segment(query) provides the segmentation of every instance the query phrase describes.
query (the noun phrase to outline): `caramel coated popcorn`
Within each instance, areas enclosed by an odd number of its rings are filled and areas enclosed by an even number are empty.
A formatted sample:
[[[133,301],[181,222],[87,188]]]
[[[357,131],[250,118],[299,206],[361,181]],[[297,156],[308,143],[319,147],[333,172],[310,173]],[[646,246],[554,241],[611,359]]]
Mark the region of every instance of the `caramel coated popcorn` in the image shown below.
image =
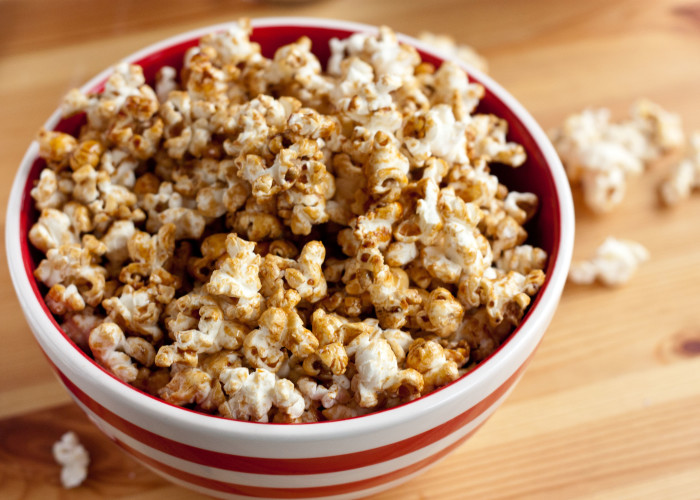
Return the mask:
[[[436,68],[422,62],[416,49],[400,43],[389,28],[330,42],[331,55],[325,73],[306,36],[277,50],[271,59],[262,56],[245,19],[227,31],[208,35],[185,53],[182,68],[162,67],[151,87],[139,66],[119,64],[99,95],[72,91],[65,100],[64,115],[84,113],[86,122],[76,137],[59,132],[41,131],[40,154],[47,164],[31,192],[39,215],[28,236],[44,257],[34,274],[46,288],[46,302],[69,336],[114,376],[170,403],[241,420],[288,423],[347,418],[398,405],[452,382],[494,351],[521,321],[529,304],[543,283],[547,252],[528,244],[524,226],[538,211],[537,195],[510,191],[490,172],[490,163],[520,167],[527,159],[523,147],[508,140],[508,124],[499,117],[475,112],[485,90],[452,62]],[[669,142],[662,118],[650,121],[643,133]]]

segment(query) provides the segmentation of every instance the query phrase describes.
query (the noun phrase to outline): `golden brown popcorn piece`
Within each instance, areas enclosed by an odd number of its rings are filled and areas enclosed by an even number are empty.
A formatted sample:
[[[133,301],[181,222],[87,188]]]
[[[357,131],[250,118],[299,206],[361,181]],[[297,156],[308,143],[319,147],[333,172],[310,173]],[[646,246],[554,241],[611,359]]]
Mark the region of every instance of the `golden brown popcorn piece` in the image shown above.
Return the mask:
[[[227,233],[217,233],[209,236],[204,239],[201,244],[201,249],[202,257],[191,257],[187,264],[188,270],[194,277],[203,282],[208,281],[214,269],[222,263],[219,261],[228,256],[226,246]]]
[[[422,374],[424,383],[423,392],[424,394],[449,383],[455,380],[459,377],[458,364],[454,361],[447,358],[446,353],[442,346],[435,341],[418,338],[412,343],[407,356],[406,365]]]
[[[374,199],[389,202],[397,200],[400,196],[401,190],[408,182],[409,162],[399,150],[392,136],[380,131],[374,137],[372,154],[364,168],[364,172],[367,179],[367,187],[370,194]]]
[[[511,216],[504,210],[497,209],[495,212],[487,212],[484,217],[483,222],[485,229],[484,234],[491,239],[491,247],[493,258],[498,259],[504,251],[511,249],[525,242],[527,238],[527,233],[517,220]]]
[[[284,276],[287,284],[298,292],[302,300],[306,300],[312,303],[317,302],[326,296],[327,287],[322,268],[326,252],[322,243],[317,241],[311,241],[304,246],[294,266],[287,268],[284,272]]]
[[[126,382],[131,382],[135,380],[138,374],[138,368],[133,360],[138,361],[142,366],[149,367],[154,363],[155,353],[152,345],[144,339],[139,337],[126,337],[117,324],[105,321],[91,331],[89,338],[89,346],[96,360],[122,380]]]
[[[418,326],[424,331],[434,333],[443,338],[449,337],[456,331],[460,324],[464,313],[464,309],[457,299],[446,289],[441,287],[431,291],[425,301],[421,301],[421,310],[417,313],[416,318]]]
[[[153,289],[152,293],[161,303],[165,303],[172,299],[175,293],[181,284],[180,279],[166,270],[167,264],[174,256],[176,228],[173,224],[165,224],[159,229],[157,234],[152,236],[145,232],[135,230],[127,242],[127,253],[132,262],[123,267],[119,275],[120,281],[137,289],[146,284]]]
[[[521,245],[504,251],[500,257],[496,261],[496,267],[503,271],[515,271],[521,274],[527,274],[533,270],[538,269],[544,270],[547,260],[547,253],[542,249],[528,245]]]
[[[229,218],[233,231],[251,241],[257,242],[271,239],[280,238],[284,233],[284,227],[277,215],[266,211],[251,199],[246,204],[245,209],[234,213]]]
[[[202,404],[206,401],[212,390],[212,378],[204,371],[198,368],[192,367],[179,368],[172,375],[170,380],[157,394],[167,402],[180,406],[183,406],[194,403]]]
[[[125,285],[118,296],[114,296],[103,301],[102,305],[107,312],[111,320],[120,325],[123,329],[152,338],[155,343],[162,338],[162,331],[158,323],[163,308],[160,302],[156,298],[157,292],[154,287],[147,287],[135,289],[130,285]]]
[[[119,268],[130,258],[129,251],[129,244],[136,230],[133,222],[129,220],[119,220],[114,222],[108,229],[106,234],[101,238],[101,242],[106,246],[105,256],[115,268]]]
[[[445,61],[434,74],[434,78],[435,92],[432,97],[432,104],[447,104],[451,106],[455,117],[458,121],[468,120],[485,93],[483,86],[477,83],[470,83],[464,70],[451,61]]]
[[[67,312],[64,316],[63,321],[60,325],[62,330],[82,349],[86,351],[89,347],[88,342],[89,335],[92,329],[93,329],[105,320],[104,315],[97,313],[94,308],[88,306],[77,312]]]
[[[354,230],[353,235],[358,243],[363,246],[371,246],[384,250],[391,241],[392,237],[392,230],[394,223],[400,219],[403,213],[403,208],[401,204],[397,202],[393,202],[371,209],[364,215],[357,217],[351,227],[354,226]],[[351,256],[356,255],[354,251]]]
[[[499,189],[499,183],[497,177],[490,174],[487,163],[480,159],[475,161],[473,165],[467,166],[458,166],[451,169],[447,176],[447,181],[450,187],[453,188],[456,194],[465,201],[474,203],[480,207],[486,207],[490,205],[497,194]]]
[[[317,353],[318,361],[335,375],[339,375],[344,374],[349,361],[344,345],[346,341],[346,330],[341,327],[348,322],[345,318],[333,313],[327,313],[322,309],[316,309],[312,316],[312,331],[318,340],[319,346]]]
[[[461,198],[457,197],[450,187],[441,189],[438,204],[438,210],[443,221],[444,228],[439,238],[429,246],[422,249],[421,256],[424,265],[430,275],[446,283],[456,283],[464,272],[468,275],[480,275],[492,264],[492,251],[489,243],[477,227],[482,217],[482,212],[474,203],[465,203]]]
[[[227,236],[226,245],[228,256],[221,264],[220,268],[213,272],[210,280],[206,286],[208,293],[244,299],[250,299],[256,297],[261,286],[258,274],[261,260],[260,256],[254,253],[254,243],[246,241],[232,233]]]
[[[317,58],[311,51],[311,40],[304,35],[294,43],[283,46],[276,50],[270,65],[267,69],[266,75],[268,82],[282,94],[294,96],[306,105],[321,106],[333,86],[329,79],[321,74],[321,65]]]
[[[93,224],[91,218],[91,214],[89,210],[86,206],[74,201],[69,201],[63,206],[62,210],[70,219],[73,232],[78,235],[89,232],[93,229]]]
[[[85,302],[75,285],[71,284],[66,287],[59,283],[52,286],[45,298],[46,303],[49,308],[54,314],[63,315],[70,312],[77,312],[82,311],[85,307]]]
[[[225,392],[230,399],[219,408],[220,413],[231,418],[264,422],[268,421],[268,413],[275,406],[279,412],[285,413],[292,420],[301,416],[305,406],[303,397],[289,380],[277,378],[274,373],[261,369],[249,372],[247,368],[240,367],[224,370],[220,377]]]
[[[315,336],[305,328],[303,322],[294,307],[298,301],[298,294],[296,301],[286,304],[284,308],[276,307],[269,307],[260,317],[260,327],[250,332],[245,338],[243,350],[247,360],[251,365],[257,368],[262,368],[275,372],[279,370],[287,355],[282,349],[283,348],[302,359],[316,351],[319,344]]]
[[[489,318],[493,325],[500,324],[505,318],[514,325],[518,325],[525,309],[529,304],[532,296],[538,291],[544,281],[544,273],[538,269],[532,271],[526,275],[511,271],[494,279],[482,279],[480,293],[482,302],[485,306]]]
[[[55,249],[64,245],[77,243],[78,239],[72,230],[70,217],[61,211],[51,208],[43,209],[38,221],[31,228],[28,235],[31,242],[34,246],[46,254],[50,249]]]
[[[180,310],[175,317],[165,321],[173,344],[163,346],[159,349],[156,364],[165,368],[176,362],[191,365],[196,365],[199,354],[212,354],[223,350],[236,351],[243,345],[243,341],[249,329],[242,324],[225,318],[223,311],[213,299],[192,294],[179,298],[176,307]]]
[[[355,338],[347,347],[348,354],[352,357],[358,372],[353,378],[351,386],[354,392],[357,403],[364,408],[376,407],[380,402],[380,398],[398,394],[404,398],[411,399],[419,396],[423,388],[423,378],[417,371],[411,368],[400,370],[397,363],[396,357],[389,343],[382,337],[371,338],[369,334],[363,333]]]
[[[68,244],[47,251],[46,259],[42,260],[34,272],[35,277],[51,288],[58,284],[67,285],[75,285],[84,302],[95,308],[100,302],[105,290],[105,278],[107,273],[104,268],[95,264],[99,256],[99,252],[104,253],[104,247],[98,244],[96,249],[92,247],[89,238],[86,245]],[[60,292],[62,296],[63,292],[53,291],[54,300]],[[75,305],[77,298],[74,297],[71,302]]]
[[[348,390],[350,386],[350,382],[344,377],[335,377],[332,379],[333,383],[327,386],[317,383],[312,379],[308,377],[302,377],[297,382],[297,387],[307,402],[307,406],[320,403],[325,410],[333,407],[337,404],[346,404],[350,402],[351,396]]]
[[[472,118],[467,129],[467,134],[469,138],[469,156],[472,162],[481,159],[487,162],[498,162],[514,167],[522,165],[526,159],[525,149],[519,144],[507,141],[506,137],[508,126],[506,121],[494,115],[477,114]]]
[[[43,210],[47,208],[60,209],[68,199],[67,195],[59,190],[59,186],[57,174],[52,170],[47,168],[42,170],[39,179],[29,194],[34,198],[36,209]]]
[[[39,145],[39,156],[46,160],[48,167],[55,171],[59,171],[67,167],[69,164],[71,156],[78,146],[77,140],[68,134],[60,132],[42,130],[40,130],[38,139]]]

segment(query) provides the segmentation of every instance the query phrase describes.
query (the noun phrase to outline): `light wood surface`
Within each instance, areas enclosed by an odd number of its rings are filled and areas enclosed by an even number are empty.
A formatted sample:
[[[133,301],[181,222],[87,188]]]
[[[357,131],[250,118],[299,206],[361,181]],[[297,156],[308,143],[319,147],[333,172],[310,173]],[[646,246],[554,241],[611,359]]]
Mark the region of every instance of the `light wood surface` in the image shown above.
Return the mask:
[[[527,373],[508,400],[473,438],[429,471],[377,499],[543,499],[700,499],[700,193],[671,211],[659,207],[655,188],[672,160],[668,158],[631,183],[624,204],[608,216],[594,216],[577,201],[576,257],[587,257],[608,234],[636,240],[648,247],[652,257],[627,286],[617,289],[567,285],[557,314]],[[666,0],[588,1],[427,0],[330,0],[313,2],[157,1],[0,0],[0,204],[3,222],[10,185],[24,150],[65,92],[136,49],[182,31],[247,16],[297,15],[338,18],[391,26],[398,31],[414,35],[423,30],[449,34],[475,47],[488,59],[491,75],[514,94],[546,129],[556,126],[566,115],[588,106],[605,106],[621,117],[636,98],[645,96],[682,115],[686,131],[700,129],[700,2]],[[92,498],[181,499],[197,497],[162,480],[122,453],[83,416],[55,379],[22,317],[3,258],[0,267],[0,498]],[[59,485],[59,470],[50,456],[50,446],[66,430],[76,430],[93,457],[89,477],[82,487],[66,493]]]

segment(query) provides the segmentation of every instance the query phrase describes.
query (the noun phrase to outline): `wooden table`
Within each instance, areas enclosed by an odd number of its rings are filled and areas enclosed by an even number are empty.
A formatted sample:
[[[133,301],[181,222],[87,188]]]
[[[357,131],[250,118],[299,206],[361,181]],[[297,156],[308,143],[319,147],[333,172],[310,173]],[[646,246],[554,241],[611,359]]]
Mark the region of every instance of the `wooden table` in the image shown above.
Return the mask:
[[[577,228],[575,257],[587,257],[608,234],[643,242],[653,256],[627,286],[617,289],[568,285],[555,318],[526,375],[504,405],[472,439],[427,473],[377,498],[436,499],[484,498],[700,499],[700,193],[673,210],[660,208],[655,188],[670,164],[664,160],[631,183],[624,204],[603,218],[586,211],[577,195]],[[700,129],[700,2],[665,0],[591,0],[587,2],[482,0],[388,0],[330,0],[313,2],[157,1],[0,0],[0,196],[3,222],[7,196],[17,166],[29,142],[65,92],[136,49],[182,31],[246,16],[299,15],[349,19],[374,24],[384,23],[411,35],[423,30],[449,34],[476,47],[489,61],[491,74],[524,104],[546,129],[558,125],[564,117],[587,106],[605,106],[621,117],[636,98],[645,96],[682,115],[687,130]],[[0,267],[0,347],[0,498],[195,498],[190,492],[168,484],[123,454],[84,417],[55,379],[22,317],[3,257]],[[63,492],[50,451],[51,444],[69,428],[77,432],[93,457],[88,481],[79,489]]]

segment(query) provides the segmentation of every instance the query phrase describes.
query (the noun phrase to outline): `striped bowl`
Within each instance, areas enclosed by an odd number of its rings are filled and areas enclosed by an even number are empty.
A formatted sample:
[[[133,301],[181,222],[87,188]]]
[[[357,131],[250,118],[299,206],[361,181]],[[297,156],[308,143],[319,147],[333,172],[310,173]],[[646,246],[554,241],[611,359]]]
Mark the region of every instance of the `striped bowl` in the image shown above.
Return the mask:
[[[509,138],[519,142],[527,149],[528,162],[518,169],[496,168],[498,176],[512,189],[537,193],[542,203],[538,215],[527,227],[531,240],[550,254],[545,283],[518,329],[500,348],[474,370],[453,383],[406,405],[349,420],[292,425],[255,423],[234,421],[177,407],[142,392],[118,380],[81,351],[59,327],[46,306],[32,273],[40,258],[28,242],[27,233],[37,216],[29,192],[42,167],[36,142],[32,143],[23,159],[13,185],[7,211],[6,242],[11,277],[30,328],[64,386],[93,422],[120,447],[151,469],[175,483],[214,496],[233,498],[353,498],[367,495],[395,486],[435,463],[470,437],[496,409],[520,378],[552,318],[562,292],[572,253],[574,226],[573,204],[565,173],[546,135],[519,103],[489,77],[469,67],[470,78],[483,84],[487,93],[479,109],[504,117],[510,124]],[[344,38],[357,31],[374,31],[374,27],[339,21],[293,18],[268,18],[254,21],[253,39],[261,44],[264,54],[270,58],[276,48],[306,34],[313,41],[315,53],[323,63],[329,55],[328,42],[331,37]],[[141,64],[149,80],[163,64],[178,66],[185,50],[194,45],[203,34],[228,27],[225,23],[176,36],[131,55],[125,60]],[[399,39],[418,48],[424,60],[439,65],[444,58],[440,53],[407,36]],[[76,119],[62,120],[57,110],[44,127],[75,133],[79,124]],[[84,91],[99,91],[109,75],[108,69],[83,86]]]

